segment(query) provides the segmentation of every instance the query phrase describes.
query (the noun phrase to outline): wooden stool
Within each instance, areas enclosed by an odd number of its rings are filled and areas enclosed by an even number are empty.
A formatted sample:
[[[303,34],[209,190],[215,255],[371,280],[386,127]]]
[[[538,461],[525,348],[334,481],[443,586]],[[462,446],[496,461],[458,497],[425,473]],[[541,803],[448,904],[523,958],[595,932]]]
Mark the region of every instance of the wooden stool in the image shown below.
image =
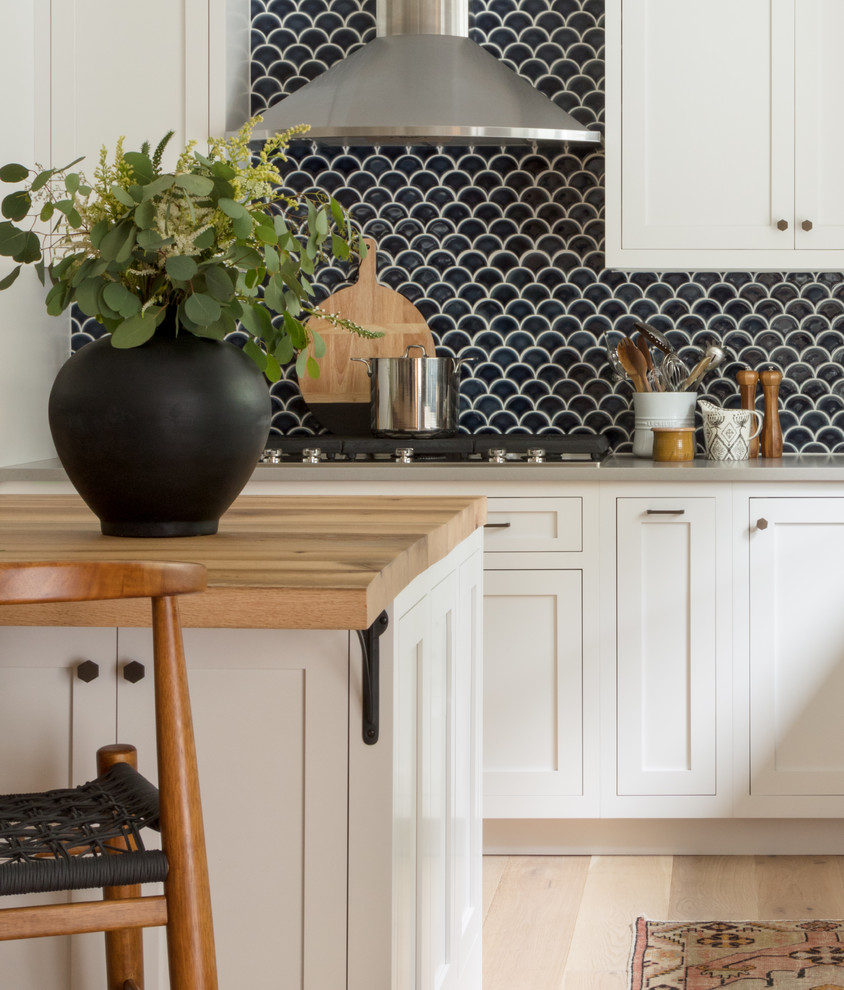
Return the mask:
[[[154,659],[155,713],[159,783],[158,791],[135,770],[135,748],[125,745],[105,746],[98,753],[98,778],[80,787],[0,797],[0,895],[104,887],[104,899],[0,910],[0,940],[97,931],[106,931],[108,990],[143,990],[141,928],[166,924],[171,990],[217,990],[217,977],[205,845],[183,645],[176,596],[205,589],[206,569],[199,564],[170,562],[0,563],[0,605],[45,602],[67,602],[146,597],[151,598]],[[142,830],[149,826],[160,826],[162,850],[143,848]],[[140,896],[140,883],[163,881],[164,895]]]

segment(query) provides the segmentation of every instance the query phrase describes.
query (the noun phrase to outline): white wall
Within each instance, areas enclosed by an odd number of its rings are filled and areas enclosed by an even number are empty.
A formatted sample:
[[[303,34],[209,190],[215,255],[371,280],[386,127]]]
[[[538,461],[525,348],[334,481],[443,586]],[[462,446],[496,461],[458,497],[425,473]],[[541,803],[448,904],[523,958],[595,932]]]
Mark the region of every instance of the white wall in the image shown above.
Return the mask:
[[[47,401],[52,381],[69,352],[69,319],[48,317],[43,302],[44,292],[33,271],[25,269],[13,287],[0,296],[0,466],[55,456],[47,422]],[[50,161],[49,122],[49,4],[44,0],[0,0],[0,35],[4,40],[0,71],[0,91],[5,95],[0,103],[0,164],[15,160],[30,167],[36,162],[45,163]],[[15,267],[10,259],[0,259],[0,279]],[[5,187],[3,195],[15,187]]]

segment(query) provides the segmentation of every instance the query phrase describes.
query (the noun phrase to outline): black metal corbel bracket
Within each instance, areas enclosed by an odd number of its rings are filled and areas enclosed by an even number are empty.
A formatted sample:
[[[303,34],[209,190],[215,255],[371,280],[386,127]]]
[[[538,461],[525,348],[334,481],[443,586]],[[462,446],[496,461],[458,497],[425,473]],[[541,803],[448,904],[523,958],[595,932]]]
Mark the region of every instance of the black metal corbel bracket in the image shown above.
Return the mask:
[[[389,620],[386,610],[382,612],[367,630],[357,630],[362,656],[362,737],[365,744],[372,745],[378,741],[379,733],[379,718],[380,668],[379,639],[388,626]]]

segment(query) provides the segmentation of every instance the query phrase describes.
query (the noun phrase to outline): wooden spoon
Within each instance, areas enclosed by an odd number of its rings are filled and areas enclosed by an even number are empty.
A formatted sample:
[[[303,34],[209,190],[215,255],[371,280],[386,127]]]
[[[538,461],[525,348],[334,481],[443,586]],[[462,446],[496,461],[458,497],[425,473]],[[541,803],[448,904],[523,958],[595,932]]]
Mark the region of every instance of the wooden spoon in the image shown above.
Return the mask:
[[[664,387],[654,365],[649,345],[647,340],[643,335],[639,335],[635,342],[639,350],[644,357],[647,371],[650,375],[655,385],[657,391],[664,392]],[[646,381],[650,381],[649,380],[646,373]]]
[[[639,392],[652,391],[647,381],[647,367],[644,357],[630,338],[624,337],[618,344],[617,351],[620,362],[631,379],[635,390]]]

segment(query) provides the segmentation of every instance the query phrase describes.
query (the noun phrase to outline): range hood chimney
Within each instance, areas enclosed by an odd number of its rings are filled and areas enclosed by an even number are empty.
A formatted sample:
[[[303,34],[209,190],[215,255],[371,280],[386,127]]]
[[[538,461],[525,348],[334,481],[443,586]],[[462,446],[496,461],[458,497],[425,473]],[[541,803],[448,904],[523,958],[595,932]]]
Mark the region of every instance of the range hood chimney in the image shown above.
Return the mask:
[[[264,129],[268,135],[302,122],[312,125],[303,139],[336,145],[483,144],[494,145],[546,142],[600,143],[601,133],[587,129],[516,73],[468,37],[468,0],[377,0],[376,38],[264,112]]]

